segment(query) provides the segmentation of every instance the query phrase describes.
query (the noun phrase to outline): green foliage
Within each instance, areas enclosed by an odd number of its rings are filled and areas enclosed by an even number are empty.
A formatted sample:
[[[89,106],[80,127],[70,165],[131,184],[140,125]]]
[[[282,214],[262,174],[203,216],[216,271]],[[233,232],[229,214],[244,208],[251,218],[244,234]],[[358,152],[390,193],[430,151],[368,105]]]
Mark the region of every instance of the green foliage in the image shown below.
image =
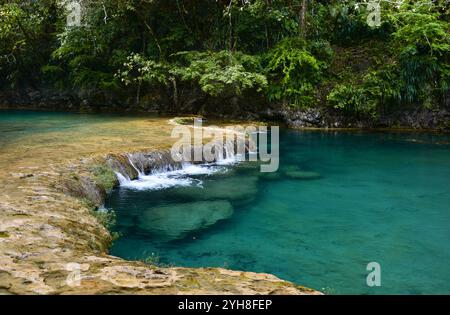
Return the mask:
[[[367,20],[368,14],[367,5],[369,1],[351,0],[334,0],[326,4],[319,5],[318,15],[322,24],[318,31],[321,32],[321,35],[334,43],[344,46],[358,44],[356,43],[370,39],[385,40],[389,35],[391,25],[383,18],[381,27],[372,27],[368,25]],[[382,14],[392,6],[394,2],[390,3],[386,1],[381,1],[382,10]]]
[[[94,182],[99,186],[103,188],[108,192],[112,190],[117,183],[117,179],[116,176],[111,168],[106,165],[93,165],[95,166],[91,167],[91,171],[93,175]]]
[[[267,81],[264,75],[255,72],[259,66],[258,60],[251,56],[240,53],[231,53],[226,51],[214,52],[202,52],[193,51],[189,52],[181,52],[172,56],[176,61],[171,64],[148,59],[139,54],[132,54],[124,64],[123,69],[119,70],[117,75],[125,85],[133,84],[139,86],[143,83],[154,85],[160,85],[164,86],[175,80],[178,80],[199,86],[203,92],[212,96],[226,95],[230,94],[235,95],[239,95],[244,91],[248,89],[253,89],[260,91],[267,86]]]
[[[350,76],[342,77],[345,82],[336,84],[326,98],[332,106],[352,114],[374,116],[385,111],[417,104],[428,106],[432,104],[439,104],[439,100],[444,98],[449,90],[449,67],[448,62],[450,54],[450,29],[447,21],[442,20],[442,11],[439,3],[435,4],[424,1],[419,1],[412,3],[405,3],[398,8],[386,8],[385,23],[389,25],[391,32],[389,39],[385,39],[383,43],[385,50],[380,52],[373,51],[385,59],[371,65],[366,72],[361,74],[350,73]]]
[[[355,115],[361,117],[375,117],[381,112],[385,112],[387,104],[392,106],[398,102],[401,97],[401,83],[399,78],[399,74],[395,66],[387,65],[378,70],[373,70],[364,75],[359,81],[354,80],[349,82],[338,84],[331,90],[327,97],[327,101],[336,109],[340,109],[350,115]]]
[[[262,74],[255,72],[258,67],[258,59],[241,53],[232,53],[227,51],[213,52],[200,52],[194,51],[192,52],[186,52],[178,53],[176,56],[181,58],[185,66],[174,67],[170,72],[182,81],[195,82],[206,93],[213,96],[234,94],[239,95],[244,91],[248,89],[253,89],[260,91],[268,86],[266,77]]]
[[[315,58],[306,48],[306,43],[298,38],[287,38],[280,42],[273,50],[269,52],[267,59],[268,61],[266,69],[270,82],[267,94],[270,101],[278,100],[282,100],[290,105],[303,107],[312,105],[314,102],[314,85],[320,80],[324,64]]]
[[[359,86],[351,84],[339,84],[331,91],[327,98],[330,103],[337,109],[343,110],[352,114],[365,115],[365,114],[374,115],[375,111],[374,103],[370,102],[365,89]]]
[[[63,33],[59,35],[60,46],[53,52],[53,62],[58,64],[70,74],[68,78],[68,84],[83,90],[104,89],[114,88],[118,86],[113,74],[109,68],[109,60],[104,58],[103,52],[107,45],[94,40],[98,36],[92,29],[83,27],[67,30]]]
[[[281,38],[299,35],[299,30],[298,13],[293,5],[298,5],[297,0],[289,4],[285,1],[252,0],[254,1],[232,1],[232,5],[231,10],[225,10],[225,17],[231,17],[235,25],[234,30],[234,47],[248,53],[257,53],[269,48],[278,42]]]
[[[131,54],[127,59],[123,66],[123,69],[119,70],[117,75],[125,85],[136,84],[142,84],[143,82],[151,84],[160,84],[165,85],[168,83],[169,67],[162,63],[152,60],[147,59],[139,54]]]
[[[393,22],[396,28],[395,32],[391,35],[399,63],[400,71],[400,79],[403,84],[401,96],[402,101],[411,102],[439,96],[446,93],[449,89],[449,78],[450,70],[448,62],[450,54],[450,27],[447,21],[440,20],[440,13],[431,11],[429,5],[419,4],[412,5],[403,5],[398,12],[391,14],[390,18]]]
[[[54,1],[46,0],[41,1],[0,1],[0,87],[4,84],[8,85],[12,88],[18,88],[31,81],[34,82],[38,80],[41,66],[45,64],[49,58],[52,49],[54,48],[52,40],[54,33],[59,26],[56,16],[60,11]]]
[[[229,97],[257,91],[276,106],[306,107],[328,105],[346,113],[374,117],[386,111],[420,105],[445,104],[449,94],[450,76],[449,56],[450,52],[449,6],[446,0],[402,1],[400,7],[396,1],[382,1],[381,27],[370,27],[367,22],[368,13],[367,1],[351,0],[307,0],[305,26],[300,13],[304,0],[256,0],[244,1],[178,0],[174,1],[146,0],[83,1],[82,26],[66,28],[66,13],[60,1],[0,0],[0,89],[17,91],[30,87],[49,87],[84,95],[120,95],[128,98],[133,93],[137,93],[136,102],[140,101],[140,94],[153,90],[167,92],[175,107],[183,103],[182,97],[188,95],[187,89],[200,90],[210,97]]]
[[[100,210],[95,210],[91,211],[93,216],[97,219],[97,221],[109,230],[113,228],[116,224],[116,220],[117,220],[115,212],[113,210],[103,209],[98,209]],[[114,239],[114,234],[113,237]]]

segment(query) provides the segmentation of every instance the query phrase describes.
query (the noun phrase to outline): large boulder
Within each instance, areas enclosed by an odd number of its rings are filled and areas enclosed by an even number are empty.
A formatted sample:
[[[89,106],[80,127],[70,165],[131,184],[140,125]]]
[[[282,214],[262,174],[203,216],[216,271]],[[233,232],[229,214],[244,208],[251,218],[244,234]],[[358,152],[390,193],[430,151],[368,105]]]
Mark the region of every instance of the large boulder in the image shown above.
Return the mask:
[[[258,188],[257,190],[258,176],[232,176],[230,177],[224,177],[214,178],[210,180],[205,180],[202,187],[186,187],[178,189],[173,193],[176,195],[187,199],[202,200],[228,200],[230,201],[248,199],[252,198],[257,194]]]
[[[291,178],[289,179],[306,180],[311,180],[320,179],[321,177],[321,175],[320,174],[315,172],[301,171],[291,171],[285,173],[286,177]]]
[[[204,201],[200,202],[184,203],[170,205],[160,206],[149,209],[142,214],[139,219],[139,228],[140,228],[165,240],[168,241],[182,238],[188,234],[195,231],[206,228],[220,221],[231,217],[233,213],[233,208],[229,201]]]

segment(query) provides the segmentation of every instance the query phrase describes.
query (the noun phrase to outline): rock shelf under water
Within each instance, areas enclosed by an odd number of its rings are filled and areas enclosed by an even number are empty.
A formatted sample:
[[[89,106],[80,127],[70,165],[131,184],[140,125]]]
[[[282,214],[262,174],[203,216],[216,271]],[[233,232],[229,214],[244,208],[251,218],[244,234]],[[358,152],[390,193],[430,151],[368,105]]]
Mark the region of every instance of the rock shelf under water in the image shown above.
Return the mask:
[[[126,175],[129,179],[138,178],[139,174],[129,161],[130,154],[101,154],[111,148],[120,149],[133,147],[133,140],[139,132],[141,137],[151,139],[150,133],[157,130],[154,144],[161,147],[166,139],[160,134],[166,123],[147,119],[132,119],[128,122],[122,119],[120,124],[96,121],[95,135],[83,127],[87,119],[67,114],[49,115],[45,113],[31,113],[30,122],[37,122],[36,117],[45,116],[51,123],[52,133],[31,133],[27,136],[26,131],[20,131],[22,139],[10,143],[7,138],[0,152],[2,169],[0,176],[3,192],[0,205],[0,293],[9,294],[275,294],[318,294],[318,292],[281,280],[271,275],[227,270],[219,268],[162,268],[137,261],[128,261],[109,255],[108,250],[112,240],[111,233],[101,224],[102,220],[95,209],[101,207],[105,200],[107,189],[119,183],[113,171]],[[146,172],[172,165],[166,163],[167,152],[163,150],[150,147],[130,156],[135,167]],[[82,273],[79,284],[74,285],[67,281],[76,268]],[[62,132],[54,131],[59,123],[63,126],[75,119],[76,123]],[[114,132],[126,133],[128,142],[118,138]],[[59,155],[52,154],[49,149],[54,149]],[[28,156],[23,148],[28,148]]]

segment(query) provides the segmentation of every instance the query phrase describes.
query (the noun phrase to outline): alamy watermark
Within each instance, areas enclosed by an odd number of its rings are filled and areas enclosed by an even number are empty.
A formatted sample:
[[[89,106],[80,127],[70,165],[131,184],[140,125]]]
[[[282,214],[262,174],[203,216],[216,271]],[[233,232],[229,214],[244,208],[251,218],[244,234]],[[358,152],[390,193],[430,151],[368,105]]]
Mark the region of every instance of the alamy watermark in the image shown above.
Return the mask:
[[[65,3],[65,7],[67,11],[67,16],[66,21],[67,27],[76,27],[81,26],[82,14],[82,8],[80,2],[74,0],[70,0]]]
[[[381,26],[381,7],[380,0],[377,1],[373,0],[367,4],[367,9],[369,13],[367,17],[367,24],[371,27],[377,27]]]
[[[370,272],[369,273],[366,278],[366,282],[367,286],[372,287],[380,287],[381,285],[381,265],[377,262],[371,262],[367,265],[366,270]]]
[[[82,271],[86,271],[90,268],[89,264],[81,264],[73,262],[66,264],[66,270],[69,271],[65,281],[67,286],[73,287],[77,287],[81,286],[82,275]]]
[[[381,2],[384,1],[396,4],[399,6],[404,2],[401,0],[393,1],[387,0],[363,0],[363,2],[359,2],[354,5],[357,10],[362,5],[367,5],[367,11],[369,12],[367,18],[367,24],[372,27],[377,27],[381,26]],[[66,22],[68,27],[74,27],[81,26],[82,20],[82,6],[80,1],[74,0],[68,0],[65,2],[65,6],[68,13]],[[104,7],[105,13],[106,14],[106,9]],[[105,14],[105,20],[106,16]]]

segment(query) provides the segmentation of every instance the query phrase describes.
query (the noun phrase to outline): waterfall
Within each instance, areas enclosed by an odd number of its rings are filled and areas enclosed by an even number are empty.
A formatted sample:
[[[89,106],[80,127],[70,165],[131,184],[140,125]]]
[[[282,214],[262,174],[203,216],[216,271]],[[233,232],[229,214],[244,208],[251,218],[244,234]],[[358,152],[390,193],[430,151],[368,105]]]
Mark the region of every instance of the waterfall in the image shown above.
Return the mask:
[[[142,176],[143,174],[144,176],[144,172],[143,168],[141,169],[137,168],[133,162],[132,160],[132,156],[131,154],[127,154],[128,160],[131,166],[135,169],[138,174],[138,177]]]
[[[123,185],[127,185],[125,184],[131,181],[131,180],[123,175],[119,172],[114,172],[118,180],[120,185],[122,186]]]

